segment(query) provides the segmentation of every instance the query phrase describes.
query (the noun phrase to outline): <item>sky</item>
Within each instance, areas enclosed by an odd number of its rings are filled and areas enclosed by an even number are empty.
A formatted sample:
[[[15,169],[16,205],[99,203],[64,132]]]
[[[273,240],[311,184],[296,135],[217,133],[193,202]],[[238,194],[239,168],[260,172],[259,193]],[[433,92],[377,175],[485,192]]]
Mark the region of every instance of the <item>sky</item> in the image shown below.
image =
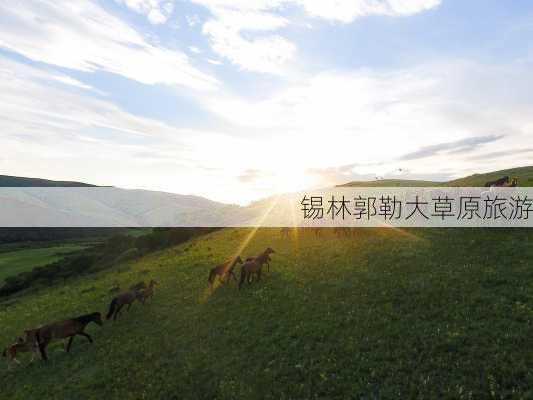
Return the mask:
[[[281,192],[329,186],[350,181],[387,178],[445,180],[481,172],[533,164],[533,3],[529,0],[112,0],[102,1],[8,0],[0,2],[0,174],[80,181],[96,184],[200,195],[220,202],[243,204]]]

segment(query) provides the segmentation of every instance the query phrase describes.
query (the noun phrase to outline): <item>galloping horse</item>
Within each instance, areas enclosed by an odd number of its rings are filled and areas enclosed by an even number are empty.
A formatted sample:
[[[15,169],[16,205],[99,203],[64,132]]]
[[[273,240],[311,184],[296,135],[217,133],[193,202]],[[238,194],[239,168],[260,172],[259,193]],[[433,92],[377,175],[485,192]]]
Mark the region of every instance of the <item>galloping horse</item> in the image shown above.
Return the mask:
[[[259,262],[261,266],[264,264],[268,265],[267,266],[267,270],[269,271],[269,262],[271,261],[270,254],[276,253],[275,252],[272,248],[268,247],[266,250],[257,256],[253,257],[249,257],[245,260],[248,262],[249,261],[255,261]]]
[[[243,262],[240,256],[238,256],[229,260],[211,269],[209,274],[208,281],[211,286],[214,284],[215,280],[218,276],[224,284],[229,278],[231,275],[237,281],[236,277],[234,273],[234,269],[237,263],[242,264]]]
[[[84,332],[84,330],[91,321],[101,326],[103,323],[100,312],[95,312],[93,313],[66,320],[56,322],[40,327],[35,330],[35,335],[41,356],[43,360],[47,360],[46,348],[53,339],[62,339],[69,338],[68,344],[65,351],[69,352],[74,336],[79,335],[86,337],[91,344],[93,341],[90,335]]]
[[[509,183],[510,181],[510,180],[509,176],[505,176],[501,178],[493,181],[486,182],[484,186],[486,187],[490,187],[494,186],[499,187],[504,186],[504,185]]]
[[[133,302],[140,299],[140,295],[139,291],[135,290],[131,290],[118,295],[111,301],[109,308],[106,318],[108,321],[112,316],[115,321],[121,310],[124,305],[128,305],[128,312]]]
[[[144,305],[147,299],[152,297],[154,293],[155,289],[154,290],[155,285],[159,285],[158,284],[155,280],[151,280],[148,286],[144,289],[139,290],[138,293],[138,298],[140,302]]]

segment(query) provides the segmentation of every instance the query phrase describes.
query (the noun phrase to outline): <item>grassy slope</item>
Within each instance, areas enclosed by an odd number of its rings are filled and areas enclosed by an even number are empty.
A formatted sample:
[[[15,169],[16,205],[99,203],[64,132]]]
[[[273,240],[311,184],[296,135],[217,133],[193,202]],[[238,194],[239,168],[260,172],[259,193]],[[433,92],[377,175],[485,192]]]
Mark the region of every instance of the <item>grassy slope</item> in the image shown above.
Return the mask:
[[[414,187],[449,186],[453,187],[457,186],[462,187],[477,187],[484,186],[485,183],[505,176],[515,177],[519,177],[519,186],[533,186],[533,166],[528,166],[491,172],[482,174],[475,174],[462,178],[445,182],[420,181],[414,180],[388,179],[373,181],[354,181],[338,186],[357,187],[386,187],[391,186]]]
[[[104,309],[111,297],[107,292],[116,280],[124,287],[141,279],[155,278],[162,283],[152,302],[143,307],[137,303],[118,323],[88,327],[96,342],[91,346],[76,338],[71,355],[63,352],[58,344],[52,348],[49,365],[39,362],[12,371],[0,370],[2,398],[154,399],[219,399],[358,398],[362,395],[382,398],[435,397],[438,393],[450,398],[530,396],[533,383],[533,336],[530,331],[533,312],[533,230],[515,230],[445,230],[359,230],[356,237],[337,240],[329,231],[321,240],[308,233],[298,240],[281,240],[277,230],[260,230],[243,254],[253,254],[270,244],[276,251],[270,275],[262,282],[237,292],[234,283],[207,297],[206,286],[207,271],[213,264],[231,255],[250,231],[243,229],[226,229],[180,246],[151,255],[125,268],[79,279],[66,286],[44,290],[0,306],[0,344],[12,339],[23,329],[48,321]]]
[[[15,275],[19,273],[29,271],[38,266],[42,266],[59,260],[63,258],[65,253],[76,251],[85,248],[84,244],[76,243],[70,243],[66,243],[43,247],[18,249],[13,251],[8,251],[0,253],[0,286],[6,277]]]
[[[93,187],[94,185],[79,182],[65,181],[56,181],[44,179],[36,178],[21,177],[5,175],[0,175],[0,187]]]

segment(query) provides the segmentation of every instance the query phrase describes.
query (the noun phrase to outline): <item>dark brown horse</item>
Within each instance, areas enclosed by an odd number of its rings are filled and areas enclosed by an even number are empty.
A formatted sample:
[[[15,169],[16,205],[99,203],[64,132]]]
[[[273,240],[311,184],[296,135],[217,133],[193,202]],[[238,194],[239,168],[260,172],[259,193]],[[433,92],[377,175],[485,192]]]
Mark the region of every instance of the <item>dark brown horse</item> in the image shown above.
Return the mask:
[[[249,261],[256,261],[260,263],[261,265],[265,264],[267,265],[267,269],[269,272],[269,262],[271,261],[270,254],[276,253],[275,252],[272,248],[268,247],[267,249],[257,256],[253,257],[249,257],[245,260],[248,262]]]
[[[486,182],[484,186],[486,187],[490,187],[494,186],[499,187],[504,186],[510,182],[510,180],[509,176],[505,176],[501,178],[493,181]]]
[[[138,292],[138,298],[140,302],[144,305],[146,300],[152,297],[155,291],[155,286],[159,284],[155,280],[151,280],[148,286],[144,289],[140,289]]]
[[[108,314],[107,312],[106,319],[109,320],[112,316],[114,321],[121,312],[122,307],[126,305],[128,306],[127,310],[129,311],[133,302],[136,300],[140,300],[140,296],[139,291],[135,290],[130,290],[130,291],[122,293],[113,298],[110,304]]]
[[[103,323],[100,312],[94,312],[94,313],[83,315],[78,317],[56,322],[37,328],[35,334],[40,353],[43,360],[47,360],[46,348],[51,341],[55,339],[64,339],[69,338],[68,344],[65,351],[69,352],[75,335],[80,335],[86,337],[90,343],[94,343],[90,335],[84,332],[85,328],[89,323],[93,322],[101,326]]]
[[[222,264],[218,265],[210,270],[208,281],[211,286],[213,285],[217,277],[224,283],[228,281],[231,275],[235,281],[237,281],[236,277],[234,273],[234,269],[237,263],[242,264],[243,262],[240,256],[234,258],[227,261]]]
[[[238,288],[241,289],[243,283],[247,280],[250,285],[251,279],[253,274],[257,275],[257,280],[260,281],[261,279],[262,263],[258,262],[256,258],[251,260],[247,261],[242,265],[240,279]]]

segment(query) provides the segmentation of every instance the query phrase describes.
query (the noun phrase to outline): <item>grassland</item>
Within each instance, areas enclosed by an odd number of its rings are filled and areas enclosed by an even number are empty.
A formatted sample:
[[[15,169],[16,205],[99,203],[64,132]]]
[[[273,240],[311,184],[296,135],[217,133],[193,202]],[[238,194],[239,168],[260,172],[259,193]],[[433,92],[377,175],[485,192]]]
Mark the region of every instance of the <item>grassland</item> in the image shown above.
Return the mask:
[[[8,343],[24,329],[69,316],[105,310],[112,296],[107,291],[118,282],[123,288],[142,279],[156,278],[161,284],[152,302],[144,306],[137,304],[117,322],[87,328],[96,341],[91,346],[82,338],[75,340],[71,354],[64,353],[60,342],[51,348],[49,364],[38,361],[0,374],[2,399],[64,398],[89,399],[304,399],[389,398],[525,398],[533,396],[533,267],[533,230],[463,230],[455,229],[397,230],[359,229],[354,237],[337,239],[329,230],[319,240],[310,232],[284,241],[277,230],[260,229],[241,254],[255,254],[269,245],[276,250],[270,272],[262,282],[237,290],[234,282],[211,293],[206,289],[208,268],[235,253],[251,232],[246,229],[225,229],[98,274],[69,281],[68,285],[47,288],[0,304],[0,343]]]
[[[71,241],[73,242],[67,242],[51,244],[47,243],[21,247],[21,245],[8,245],[0,246],[0,286],[7,277],[31,270],[36,267],[45,265],[59,260],[69,253],[80,250],[86,247],[86,243]]]

